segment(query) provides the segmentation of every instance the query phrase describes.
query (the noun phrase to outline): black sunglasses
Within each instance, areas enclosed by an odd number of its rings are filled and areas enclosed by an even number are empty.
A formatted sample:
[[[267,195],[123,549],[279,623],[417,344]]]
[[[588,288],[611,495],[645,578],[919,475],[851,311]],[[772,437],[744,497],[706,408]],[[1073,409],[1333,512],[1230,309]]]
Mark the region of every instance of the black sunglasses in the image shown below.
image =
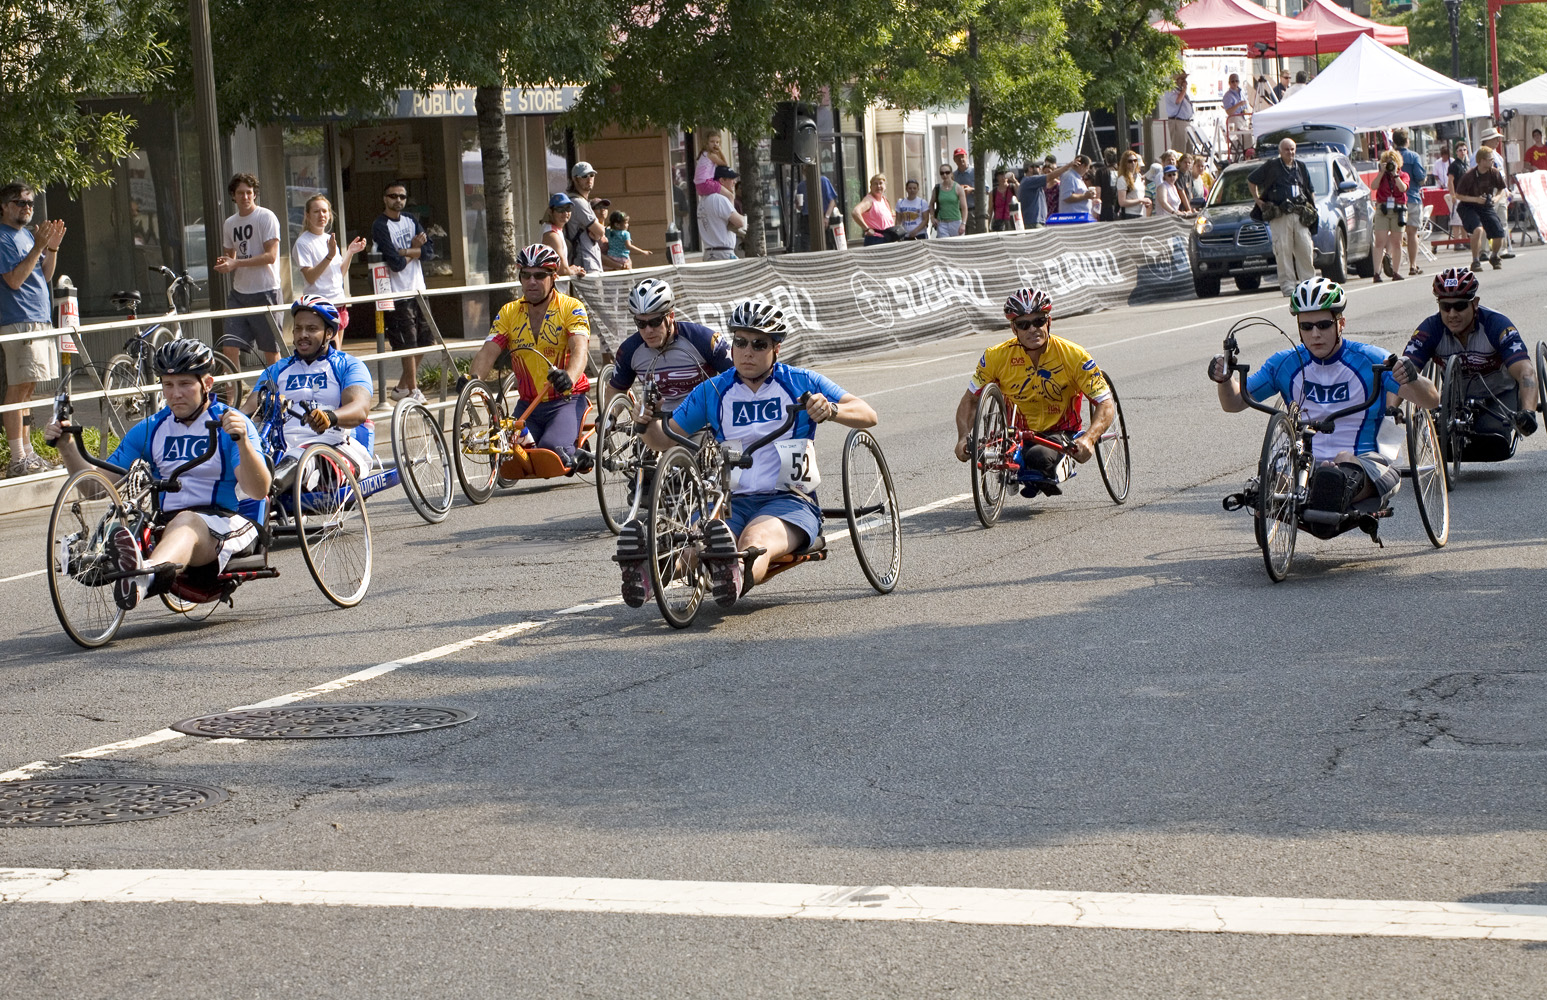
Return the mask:
[[[384,196],[390,200],[406,200],[407,196],[406,194],[389,193]]]
[[[1475,303],[1474,299],[1457,301],[1455,300],[1438,300],[1438,308],[1443,311],[1456,312],[1462,312],[1468,309]]]
[[[18,205],[24,208],[30,208],[34,206],[34,201],[17,198],[11,200],[11,203]]]
[[[1024,332],[1034,329],[1039,329],[1047,325],[1049,318],[1045,315],[1035,315],[1023,320],[1019,320],[1013,321],[1012,325],[1015,330]]]
[[[762,352],[770,349],[772,345],[771,341],[760,339],[753,340],[743,337],[733,337],[732,342],[733,347],[739,349],[745,349],[749,348],[755,351]]]
[[[667,317],[663,314],[655,317],[636,317],[634,321],[637,328],[642,330],[644,329],[658,327],[664,325]]]
[[[544,279],[553,276],[553,272],[544,270],[538,271],[523,270],[519,274],[520,279],[524,281],[535,281]]]
[[[1310,321],[1303,321],[1299,323],[1300,330],[1305,331],[1317,330],[1324,331],[1331,329],[1336,325],[1336,320],[1330,320]]]

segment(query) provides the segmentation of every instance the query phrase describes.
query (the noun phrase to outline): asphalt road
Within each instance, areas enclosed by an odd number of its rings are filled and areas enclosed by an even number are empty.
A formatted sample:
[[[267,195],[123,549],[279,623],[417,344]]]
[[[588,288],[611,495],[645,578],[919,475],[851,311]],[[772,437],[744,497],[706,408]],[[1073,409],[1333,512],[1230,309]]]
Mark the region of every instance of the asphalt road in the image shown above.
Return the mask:
[[[185,815],[99,827],[0,831],[0,865],[21,868],[409,872],[1454,902],[1547,906],[1547,657],[1543,435],[1504,465],[1466,469],[1454,493],[1450,546],[1432,549],[1405,486],[1378,548],[1359,532],[1326,542],[1302,535],[1289,581],[1269,582],[1246,515],[1219,506],[1256,464],[1265,417],[1221,413],[1203,369],[1233,318],[1260,313],[1290,327],[1281,297],[1229,294],[1057,321],[1055,331],[1087,346],[1117,381],[1134,445],[1134,496],[1117,508],[1089,466],[1055,499],[1011,499],[997,528],[980,528],[966,499],[905,520],[903,581],[890,597],[872,593],[844,540],[828,560],[781,576],[727,614],[710,605],[690,631],[670,630],[655,611],[610,604],[555,614],[617,595],[617,575],[589,484],[506,491],[427,527],[398,495],[372,498],[376,579],[359,609],[335,610],[313,589],[295,549],[277,555],[284,577],[241,588],[235,605],[194,626],[152,605],[135,612],[110,648],[78,652],[57,627],[42,576],[0,583],[9,637],[0,650],[0,770],[46,761],[32,775],[192,781],[228,789],[227,802]],[[0,904],[0,965],[7,997],[333,996],[584,997],[1001,996],[1510,997],[1541,995],[1547,952],[1519,941],[1220,933],[503,910],[91,902]],[[976,354],[1005,335],[993,331],[823,370],[879,410],[879,435],[907,510],[969,492],[968,471],[951,456],[953,412]],[[70,761],[64,755],[154,733],[180,719],[246,705],[525,622],[504,637],[407,665],[315,701],[414,701],[476,710],[476,721],[439,732],[349,740],[222,743],[185,737]],[[1431,305],[1426,279],[1353,287],[1349,335],[1396,350]],[[1534,248],[1483,278],[1485,303],[1514,316],[1535,346],[1546,253]],[[0,579],[38,569],[46,520],[37,513],[0,519]],[[1258,328],[1241,339],[1253,365],[1285,341]],[[840,435],[823,429],[819,447],[836,456]]]

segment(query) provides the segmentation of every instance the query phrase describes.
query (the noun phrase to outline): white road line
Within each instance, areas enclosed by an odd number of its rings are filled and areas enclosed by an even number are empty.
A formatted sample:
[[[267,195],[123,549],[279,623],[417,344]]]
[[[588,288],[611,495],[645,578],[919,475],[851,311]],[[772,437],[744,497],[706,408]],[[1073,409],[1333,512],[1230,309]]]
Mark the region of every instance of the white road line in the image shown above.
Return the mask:
[[[0,868],[0,903],[73,904],[86,902],[258,904],[635,914],[669,916],[971,924],[1239,934],[1547,941],[1547,906],[1426,901],[1333,899],[1091,892],[965,887],[800,884],[423,873],[231,870],[81,870]]]
[[[0,584],[22,580],[45,574],[46,569],[41,569],[4,578],[0,578]]]

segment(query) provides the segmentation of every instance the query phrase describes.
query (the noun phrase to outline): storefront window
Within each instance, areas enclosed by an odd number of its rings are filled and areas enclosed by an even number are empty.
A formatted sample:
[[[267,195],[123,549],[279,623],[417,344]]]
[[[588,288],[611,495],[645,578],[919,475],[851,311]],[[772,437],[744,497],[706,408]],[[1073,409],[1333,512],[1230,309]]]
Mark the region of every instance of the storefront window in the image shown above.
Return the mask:
[[[468,281],[487,281],[489,277],[487,225],[483,167],[477,127],[474,123],[463,126],[461,150],[461,179],[463,190],[464,229],[467,245]]]
[[[698,250],[698,241],[695,210],[697,197],[693,187],[693,162],[695,154],[694,135],[677,129],[671,135],[670,165],[673,191],[673,211],[675,224],[681,235],[685,252],[692,252]]]
[[[544,116],[544,130],[546,142],[547,180],[549,194],[557,193],[566,191],[569,181],[568,172],[573,153],[573,146],[571,136],[567,130],[558,125],[558,119],[553,116]]]
[[[284,232],[280,252],[290,258],[292,289],[304,288],[305,281],[291,251],[296,239],[305,231],[305,207],[308,200],[316,195],[328,197],[337,216],[337,201],[331,185],[332,173],[323,126],[284,128],[282,137],[285,177],[283,209],[279,209],[278,201],[266,192],[263,202],[283,218]],[[340,239],[341,248],[349,243],[347,239]]]

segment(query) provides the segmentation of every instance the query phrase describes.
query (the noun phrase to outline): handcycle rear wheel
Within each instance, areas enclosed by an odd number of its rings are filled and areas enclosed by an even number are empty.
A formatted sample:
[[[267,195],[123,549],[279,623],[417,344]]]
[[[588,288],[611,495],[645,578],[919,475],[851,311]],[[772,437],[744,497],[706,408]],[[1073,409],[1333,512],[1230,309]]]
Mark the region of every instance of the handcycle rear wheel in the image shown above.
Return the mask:
[[[393,458],[403,490],[415,512],[428,523],[435,524],[445,520],[452,503],[452,464],[439,423],[425,405],[409,397],[399,401],[392,414],[391,439]]]
[[[330,445],[309,445],[301,455],[292,489],[292,510],[304,560],[317,586],[330,601],[341,607],[355,607],[365,595],[371,580],[373,562],[369,518],[356,474],[348,460]]]
[[[894,485],[884,455],[874,437],[867,430],[855,429],[848,434],[843,454],[842,479],[845,509],[852,543],[862,570],[876,592],[888,594],[896,587],[901,571],[900,517]]]
[[[693,454],[683,447],[674,447],[662,456],[652,483],[646,533],[652,586],[659,609],[669,625],[681,629],[691,625],[700,607],[707,588],[706,575],[700,559],[705,524],[709,515],[707,491],[697,469]]]
[[[1465,435],[1461,427],[1465,405],[1465,378],[1461,370],[1461,359],[1458,354],[1447,361],[1442,379],[1439,418],[1439,440],[1443,455],[1448,464],[1447,480],[1453,486],[1461,471],[1461,456],[1465,443]]]
[[[1431,543],[1436,547],[1443,547],[1448,541],[1450,515],[1444,459],[1440,452],[1432,416],[1428,410],[1413,406],[1407,415],[1406,442],[1410,477],[1421,519]]]
[[[214,392],[215,397],[228,406],[236,407],[240,405],[245,396],[243,384],[238,378],[227,382],[217,382]],[[214,355],[212,374],[217,378],[228,375],[235,375],[241,370],[238,364],[217,350]]]
[[[126,613],[116,605],[112,582],[101,579],[118,569],[117,552],[109,540],[114,529],[125,524],[122,499],[111,480],[100,471],[89,469],[74,473],[66,480],[55,502],[50,518],[45,555],[50,596],[57,616],[67,636],[84,648],[100,647],[114,638]]]
[[[1259,464],[1257,501],[1254,522],[1257,541],[1261,547],[1267,572],[1274,582],[1280,582],[1287,577],[1294,550],[1298,526],[1296,442],[1293,423],[1286,414],[1276,414],[1271,417],[1265,436]]]
[[[972,474],[972,485],[975,510],[980,521],[986,529],[993,527],[1001,513],[1010,472],[1008,464],[1013,446],[1009,439],[1006,407],[1002,393],[996,384],[989,384],[979,396],[968,450]]]
[[[457,477],[466,496],[475,504],[485,503],[492,496],[498,459],[492,452],[500,412],[489,386],[482,381],[474,380],[466,385],[458,396],[454,411],[455,445],[453,455]]]
[[[1538,411],[1547,417],[1547,341],[1536,344],[1536,374],[1538,390]]]
[[[1110,390],[1116,413],[1114,421],[1100,437],[1095,446],[1098,462],[1098,468],[1108,493],[1115,504],[1123,504],[1129,495],[1131,472],[1128,434],[1120,400],[1110,375],[1103,372]],[[1088,421],[1094,418],[1095,404],[1088,401]]]
[[[637,489],[638,463],[634,460],[641,450],[632,429],[632,402],[626,394],[618,394],[610,400],[596,428],[595,445],[595,478],[600,510],[606,528],[614,535],[619,534],[631,508],[630,491]]]

